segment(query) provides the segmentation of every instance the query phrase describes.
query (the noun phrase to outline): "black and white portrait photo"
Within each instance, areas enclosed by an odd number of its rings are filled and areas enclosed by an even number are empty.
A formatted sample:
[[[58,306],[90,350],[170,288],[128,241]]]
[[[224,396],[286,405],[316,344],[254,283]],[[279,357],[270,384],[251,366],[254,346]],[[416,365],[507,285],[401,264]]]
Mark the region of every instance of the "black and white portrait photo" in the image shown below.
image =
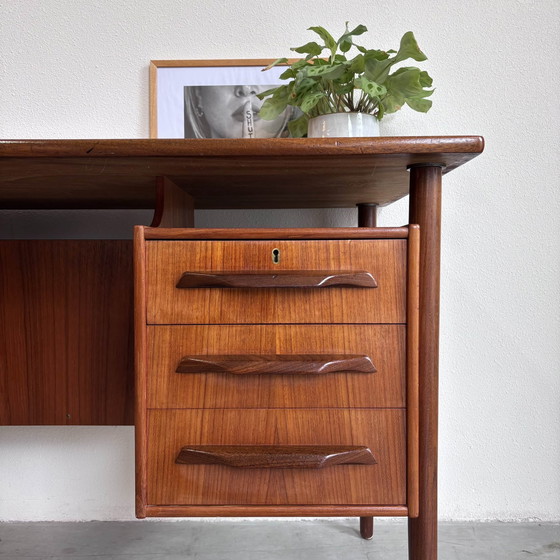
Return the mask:
[[[259,99],[256,95],[276,86],[275,85],[229,85],[207,86],[184,86],[184,138],[264,138],[285,137],[289,136],[287,125],[289,120],[293,118],[293,108],[289,107],[278,117],[273,120],[265,120],[259,117],[259,111],[264,101]]]
[[[290,106],[278,118],[271,121],[260,118],[259,112],[264,102],[256,96],[283,83],[279,76],[285,71],[285,66],[279,65],[267,68],[273,60],[263,59],[235,60],[152,61],[150,67],[150,136],[160,138],[208,139],[215,138],[278,138],[290,136],[287,124],[301,115],[299,109]]]

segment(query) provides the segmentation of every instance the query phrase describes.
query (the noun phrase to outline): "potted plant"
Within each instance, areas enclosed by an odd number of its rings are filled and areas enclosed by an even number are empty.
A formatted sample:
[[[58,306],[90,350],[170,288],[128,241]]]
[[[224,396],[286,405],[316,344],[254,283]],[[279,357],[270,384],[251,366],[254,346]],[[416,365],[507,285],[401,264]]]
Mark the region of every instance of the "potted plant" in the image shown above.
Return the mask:
[[[337,41],[324,27],[310,27],[319,37],[321,42],[310,42],[300,47],[290,49],[306,57],[293,61],[283,58],[277,59],[264,70],[280,64],[292,63],[279,77],[290,82],[258,94],[261,99],[266,98],[259,115],[264,119],[275,119],[289,106],[297,107],[303,114],[288,125],[293,137],[310,136],[369,136],[378,135],[378,122],[387,114],[396,112],[406,104],[415,111],[427,112],[433,103],[428,98],[432,93],[432,78],[425,72],[416,67],[396,66],[406,60],[424,61],[428,59],[420,49],[412,32],[406,32],[401,39],[398,51],[369,49],[354,43],[354,38],[366,32],[367,28],[362,24],[350,31],[346,22],[346,31]],[[335,126],[334,131],[326,121],[341,121],[351,128],[343,132]],[[358,53],[350,57],[352,48]]]

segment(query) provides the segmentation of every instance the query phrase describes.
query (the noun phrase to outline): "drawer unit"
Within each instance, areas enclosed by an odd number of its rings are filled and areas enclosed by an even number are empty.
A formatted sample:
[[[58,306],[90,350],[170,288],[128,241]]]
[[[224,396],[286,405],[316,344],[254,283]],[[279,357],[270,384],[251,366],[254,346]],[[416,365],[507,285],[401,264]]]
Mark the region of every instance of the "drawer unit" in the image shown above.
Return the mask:
[[[149,228],[137,228],[135,238],[137,398],[137,516],[192,515],[415,515],[418,501],[417,380],[418,227],[391,230],[361,229],[343,240],[336,229],[306,230],[306,238],[297,239],[297,230],[278,230],[278,238],[260,237],[260,230],[244,230],[240,239],[236,230],[211,230],[217,238],[201,239],[204,230],[174,230],[172,239],[162,239]]]
[[[313,240],[189,241],[152,241],[146,245],[147,322],[158,324],[366,323],[404,323],[406,315],[406,240],[369,240]],[[281,284],[279,288],[266,287]]]

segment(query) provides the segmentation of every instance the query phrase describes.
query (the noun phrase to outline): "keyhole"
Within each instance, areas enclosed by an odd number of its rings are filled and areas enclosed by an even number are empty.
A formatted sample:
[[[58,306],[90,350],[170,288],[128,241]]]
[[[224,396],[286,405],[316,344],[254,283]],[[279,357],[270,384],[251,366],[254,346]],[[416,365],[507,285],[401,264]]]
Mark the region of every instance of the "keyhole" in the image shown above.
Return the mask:
[[[278,264],[280,261],[280,250],[276,248],[272,250],[272,260],[274,264]]]

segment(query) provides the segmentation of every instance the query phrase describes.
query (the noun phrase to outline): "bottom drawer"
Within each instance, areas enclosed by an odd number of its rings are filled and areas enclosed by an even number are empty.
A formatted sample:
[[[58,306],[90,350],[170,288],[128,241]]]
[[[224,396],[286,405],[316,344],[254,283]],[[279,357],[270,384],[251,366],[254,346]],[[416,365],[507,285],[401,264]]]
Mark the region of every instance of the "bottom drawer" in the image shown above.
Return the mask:
[[[149,505],[266,505],[297,504],[318,505],[327,504],[406,505],[405,409],[273,409],[227,409],[149,410],[148,423],[147,477],[147,501]],[[337,464],[336,458],[321,468],[286,467],[248,468],[218,464],[177,464],[176,460],[183,448],[191,446],[235,446],[266,446],[272,454],[289,446],[329,446],[324,448],[330,455],[337,446],[363,446],[370,448],[375,464]]]

